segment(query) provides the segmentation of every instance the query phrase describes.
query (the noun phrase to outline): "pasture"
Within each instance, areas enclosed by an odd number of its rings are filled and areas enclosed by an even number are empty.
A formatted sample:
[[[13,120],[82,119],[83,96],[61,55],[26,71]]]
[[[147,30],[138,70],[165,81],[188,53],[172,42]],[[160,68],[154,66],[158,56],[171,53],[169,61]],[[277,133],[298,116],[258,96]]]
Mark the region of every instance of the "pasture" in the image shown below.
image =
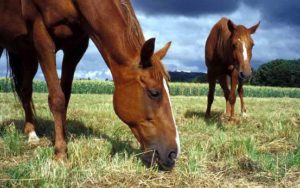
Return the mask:
[[[69,160],[63,163],[53,161],[53,120],[47,104],[47,93],[34,93],[33,98],[37,114],[38,133],[41,139],[39,144],[26,144],[27,139],[22,132],[23,120],[23,110],[13,94],[8,92],[7,85],[1,84],[0,107],[0,187],[86,187],[109,186],[118,187],[122,186],[131,187],[188,187],[205,187],[252,186],[261,185],[265,186],[296,187],[300,185],[300,108],[299,89],[292,89],[253,87],[249,86],[245,88],[246,96],[245,101],[249,117],[241,117],[238,124],[229,124],[222,114],[226,105],[223,97],[216,97],[212,109],[213,117],[209,120],[205,120],[206,99],[207,85],[191,84],[180,84],[174,83],[171,87],[173,109],[180,135],[182,152],[173,172],[161,172],[156,168],[145,168],[139,159],[140,152],[138,144],[127,126],[118,119],[113,110],[112,103],[112,95],[99,92],[89,92],[89,94],[72,94],[68,113],[68,136]],[[84,93],[92,89],[112,92],[111,87],[91,87],[86,80],[77,86],[76,80],[74,87],[74,93]],[[239,100],[237,100],[236,112],[239,113]],[[109,82],[96,82],[103,84],[112,84]],[[248,92],[253,88],[252,95]],[[218,90],[218,95],[223,94]],[[78,88],[82,92],[76,92]]]
[[[275,87],[253,86],[245,85],[245,97],[252,97],[261,98],[272,97],[276,98],[280,97],[300,98],[300,88],[291,88]],[[102,81],[80,80],[74,80],[72,89],[72,93],[79,94],[112,94],[114,90],[114,86],[112,81]],[[208,84],[190,83],[176,83],[171,82],[169,85],[170,89],[170,94],[173,96],[206,96],[208,91]],[[34,80],[33,84],[33,88],[34,92],[43,93],[47,92],[47,86],[44,81]],[[10,79],[0,78],[0,92],[12,92],[11,84]],[[217,84],[216,91],[216,96],[223,96],[223,93],[220,88]]]

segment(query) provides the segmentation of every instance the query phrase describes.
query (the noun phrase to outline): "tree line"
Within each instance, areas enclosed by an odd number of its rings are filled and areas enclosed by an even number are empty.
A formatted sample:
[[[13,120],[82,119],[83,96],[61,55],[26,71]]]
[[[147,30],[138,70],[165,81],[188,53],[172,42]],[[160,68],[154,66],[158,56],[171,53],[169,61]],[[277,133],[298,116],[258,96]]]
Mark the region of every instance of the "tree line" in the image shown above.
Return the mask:
[[[250,80],[250,85],[271,86],[292,87],[300,87],[300,59],[296,60],[291,60],[277,59],[265,64],[261,65],[258,69],[253,72],[253,76]]]
[[[265,64],[263,64],[256,70],[253,69],[253,74],[249,81],[248,79],[248,84],[252,85],[263,86],[268,86],[291,87],[300,87],[300,59],[296,60],[290,60],[278,59],[269,62]],[[202,73],[201,76],[199,73],[195,78],[194,76],[193,82],[200,83],[205,83],[207,82],[207,78],[206,74]],[[173,78],[172,81],[174,81]],[[185,79],[180,79],[183,80]],[[179,81],[181,80],[176,80]]]

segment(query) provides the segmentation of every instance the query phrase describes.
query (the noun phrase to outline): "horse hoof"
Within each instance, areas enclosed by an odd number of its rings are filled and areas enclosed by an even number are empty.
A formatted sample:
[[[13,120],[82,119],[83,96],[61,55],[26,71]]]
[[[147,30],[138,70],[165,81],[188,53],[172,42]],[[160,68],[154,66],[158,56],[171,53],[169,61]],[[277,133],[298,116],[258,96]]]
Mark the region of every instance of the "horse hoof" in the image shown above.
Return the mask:
[[[207,114],[206,112],[205,117],[205,119],[210,119],[211,118],[211,114]]]
[[[223,115],[225,117],[230,117],[230,113],[224,112]]]
[[[31,131],[29,134],[28,141],[28,143],[35,143],[39,142],[39,138],[36,133],[35,131]]]
[[[63,144],[57,144],[59,145],[54,147],[54,152],[55,154],[54,159],[58,161],[62,161],[66,160],[68,156],[67,155],[67,145]]]
[[[238,124],[240,122],[239,119],[238,119],[234,117],[230,117],[228,121],[230,124]]]
[[[249,116],[246,112],[242,112],[241,115],[243,117],[249,117]]]
[[[62,162],[67,160],[67,154],[65,153],[57,153],[56,155],[55,153],[54,160],[57,161],[62,161]]]

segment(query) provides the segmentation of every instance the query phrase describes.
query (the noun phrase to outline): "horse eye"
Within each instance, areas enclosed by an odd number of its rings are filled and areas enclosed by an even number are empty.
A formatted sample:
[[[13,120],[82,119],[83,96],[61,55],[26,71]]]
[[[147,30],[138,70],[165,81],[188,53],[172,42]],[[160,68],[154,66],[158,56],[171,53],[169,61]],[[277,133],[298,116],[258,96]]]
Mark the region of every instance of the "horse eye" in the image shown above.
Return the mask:
[[[236,49],[236,44],[232,44],[232,48],[235,49]]]
[[[161,92],[159,90],[155,89],[149,89],[147,90],[148,96],[152,99],[157,100],[161,99]]]

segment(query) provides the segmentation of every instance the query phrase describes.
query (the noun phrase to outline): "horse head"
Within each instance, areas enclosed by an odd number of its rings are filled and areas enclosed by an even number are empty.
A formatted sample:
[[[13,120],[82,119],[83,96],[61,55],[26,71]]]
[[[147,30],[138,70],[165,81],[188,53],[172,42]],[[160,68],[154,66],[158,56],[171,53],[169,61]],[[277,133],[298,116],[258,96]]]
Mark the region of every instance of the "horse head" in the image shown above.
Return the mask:
[[[140,52],[138,60],[139,63],[132,66],[129,71],[125,74],[126,80],[123,84],[116,84],[116,88],[114,94],[114,109],[121,120],[127,124],[141,145],[143,152],[142,160],[149,166],[156,162],[165,170],[171,170],[175,164],[175,160],[178,156],[180,151],[179,138],[174,118],[171,107],[168,84],[168,74],[165,70],[161,61],[166,54],[172,42],[167,43],[163,48],[155,53],[154,51],[155,43],[155,39],[150,39],[144,43]]]
[[[229,19],[227,24],[228,28],[231,33],[230,42],[230,50],[232,53],[233,60],[234,64],[238,70],[239,72],[239,76],[241,79],[245,79],[251,76],[252,72],[251,67],[252,49],[254,45],[254,42],[251,36],[251,35],[255,33],[260,23],[259,21],[256,25],[255,25],[249,28],[244,27],[246,26],[240,25],[236,25],[230,20]]]

